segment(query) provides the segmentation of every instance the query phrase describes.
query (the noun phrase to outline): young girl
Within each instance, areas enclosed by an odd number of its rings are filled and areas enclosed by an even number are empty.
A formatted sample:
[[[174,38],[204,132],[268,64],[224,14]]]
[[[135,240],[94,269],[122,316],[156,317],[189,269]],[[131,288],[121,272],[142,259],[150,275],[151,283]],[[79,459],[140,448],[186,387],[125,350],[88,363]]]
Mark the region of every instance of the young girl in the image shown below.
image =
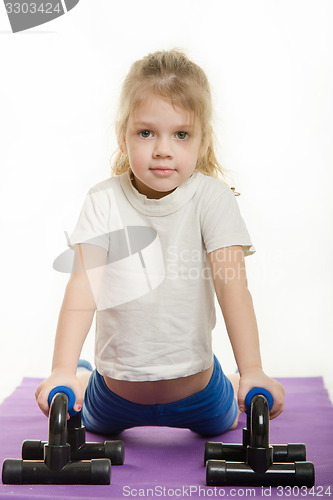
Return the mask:
[[[117,129],[119,150],[113,166],[113,176],[91,188],[70,242],[75,252],[73,270],[67,286],[58,322],[51,375],[37,388],[36,397],[42,412],[48,413],[47,397],[53,386],[64,385],[71,387],[76,395],[75,410],[81,410],[84,424],[90,431],[113,434],[134,426],[155,425],[188,428],[201,435],[218,435],[236,426],[239,411],[244,411],[245,394],[256,385],[272,392],[274,403],[270,416],[274,418],[283,411],[284,390],[281,384],[267,376],[262,369],[256,320],[251,297],[247,284],[244,257],[255,252],[232,191],[217,175],[224,174],[214,155],[211,121],[212,109],[209,85],[203,70],[178,51],[160,51],[134,63],[123,85]],[[222,311],[240,374],[227,378],[212,351],[211,333],[215,325],[215,292]],[[95,370],[79,377],[76,371],[81,349],[96,311]]]

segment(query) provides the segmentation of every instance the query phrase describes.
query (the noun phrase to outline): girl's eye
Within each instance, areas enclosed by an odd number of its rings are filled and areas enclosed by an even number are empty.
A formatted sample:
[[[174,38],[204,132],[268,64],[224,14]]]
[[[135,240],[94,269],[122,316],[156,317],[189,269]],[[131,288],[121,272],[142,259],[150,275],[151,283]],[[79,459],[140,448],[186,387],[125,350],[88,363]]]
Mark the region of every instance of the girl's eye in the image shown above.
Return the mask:
[[[188,133],[186,132],[180,131],[176,133],[176,137],[181,140],[183,140],[187,138],[188,137]]]
[[[151,136],[151,132],[148,130],[143,130],[139,132],[139,135],[143,138],[149,138]]]

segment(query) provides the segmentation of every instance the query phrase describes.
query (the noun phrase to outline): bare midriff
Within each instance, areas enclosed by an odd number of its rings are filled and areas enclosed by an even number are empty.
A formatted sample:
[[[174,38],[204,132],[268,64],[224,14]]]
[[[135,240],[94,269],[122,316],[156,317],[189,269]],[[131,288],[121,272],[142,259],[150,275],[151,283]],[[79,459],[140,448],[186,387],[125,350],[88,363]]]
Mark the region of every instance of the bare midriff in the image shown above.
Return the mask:
[[[147,381],[139,381],[139,382],[119,380],[104,376],[105,383],[112,392],[125,399],[134,403],[146,405],[165,404],[181,400],[199,392],[206,387],[211,377],[213,370],[213,363],[212,366],[206,370],[190,376],[167,380]]]

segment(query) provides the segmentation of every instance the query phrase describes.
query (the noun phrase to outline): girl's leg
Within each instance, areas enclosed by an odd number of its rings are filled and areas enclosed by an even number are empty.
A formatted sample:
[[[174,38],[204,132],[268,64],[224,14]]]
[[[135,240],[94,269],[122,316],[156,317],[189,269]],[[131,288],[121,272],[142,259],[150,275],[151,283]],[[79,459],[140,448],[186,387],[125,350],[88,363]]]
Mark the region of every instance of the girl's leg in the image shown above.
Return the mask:
[[[89,380],[91,376],[92,372],[88,370],[81,370],[77,372],[77,376],[80,381],[82,387],[84,391],[86,390]]]
[[[239,380],[239,376],[232,375],[229,379],[223,372],[218,359],[214,356],[214,369],[210,380],[207,386],[201,391],[185,399],[159,407],[160,425],[165,425],[171,427],[185,427],[202,436],[216,436],[222,434],[231,429],[234,429],[238,422],[238,407],[236,397],[238,392]]]
[[[238,391],[239,387],[239,382],[240,378],[239,373],[235,373],[228,375],[228,379],[229,379],[233,387],[234,392],[234,396],[236,399],[237,400]],[[239,415],[240,415],[240,412],[238,412],[237,416],[234,422],[230,428],[230,430],[234,430],[237,427]]]

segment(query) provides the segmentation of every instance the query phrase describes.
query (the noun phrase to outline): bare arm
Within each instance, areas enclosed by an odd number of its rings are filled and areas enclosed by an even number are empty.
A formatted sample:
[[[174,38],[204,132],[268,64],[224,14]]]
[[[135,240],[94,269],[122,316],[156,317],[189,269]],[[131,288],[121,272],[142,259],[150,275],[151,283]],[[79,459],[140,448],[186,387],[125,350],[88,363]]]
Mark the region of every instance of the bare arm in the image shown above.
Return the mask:
[[[274,405],[271,411],[271,418],[275,418],[283,411],[284,397],[284,390],[281,384],[264,374],[261,360],[258,329],[251,295],[247,285],[246,271],[242,247],[238,246],[231,246],[214,251],[209,254],[209,259],[213,277],[216,294],[224,319],[240,375],[240,382],[238,398],[239,407],[243,411],[246,393],[253,387],[258,386],[266,388],[272,393],[274,400]]]
[[[75,250],[73,270],[66,288],[64,297],[59,316],[55,340],[51,375],[37,388],[36,395],[37,402],[44,413],[48,415],[48,405],[47,400],[50,390],[57,385],[66,385],[72,388],[76,396],[76,403],[75,408],[82,405],[83,397],[83,390],[76,376],[77,365],[83,344],[90,329],[96,308],[96,304],[92,292],[86,269],[92,265],[92,259],[98,266],[106,262],[106,250],[92,245],[85,244],[76,246]]]

